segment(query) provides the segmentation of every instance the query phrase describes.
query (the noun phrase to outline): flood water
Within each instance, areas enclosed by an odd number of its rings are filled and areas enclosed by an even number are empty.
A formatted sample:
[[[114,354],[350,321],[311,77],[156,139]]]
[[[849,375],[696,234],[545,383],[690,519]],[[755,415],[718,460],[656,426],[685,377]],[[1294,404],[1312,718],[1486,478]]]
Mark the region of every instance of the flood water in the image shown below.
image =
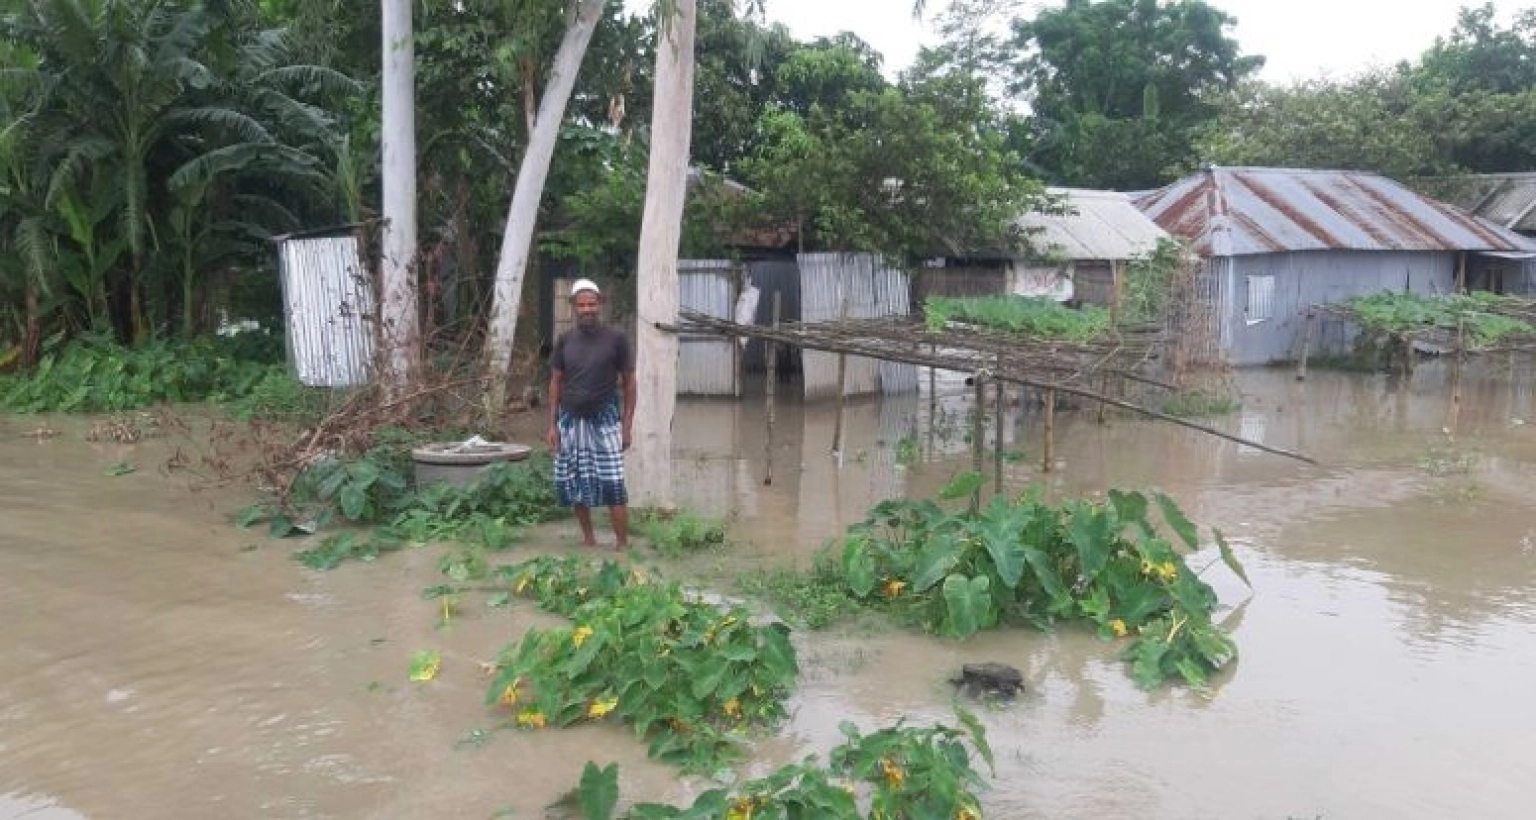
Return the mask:
[[[799,634],[803,675],[792,722],[760,746],[755,771],[835,745],[841,719],[872,729],[898,720],[951,720],[951,690],[943,681],[968,660],[1002,660],[1024,670],[1027,692],[1016,704],[980,712],[998,760],[986,811],[994,818],[1525,818],[1536,812],[1536,493],[1536,402],[1531,371],[1470,374],[1453,410],[1444,369],[1430,366],[1405,387],[1385,377],[1317,372],[1299,385],[1283,370],[1240,373],[1241,411],[1209,422],[1236,435],[1315,456],[1314,466],[1166,425],[1080,410],[1058,414],[1055,469],[1042,474],[1040,414],[1031,397],[1008,403],[1003,438],[1005,492],[1042,482],[1055,495],[1093,495],[1111,487],[1165,490],[1200,524],[1223,529],[1249,571],[1251,592],[1217,563],[1205,576],[1218,590],[1242,658],[1206,693],[1137,690],[1115,657],[1116,646],[1077,632],[997,631],[960,644],[901,632]],[[318,574],[289,559],[291,546],[228,525],[246,497],[233,490],[191,492],[186,476],[159,473],[169,442],[120,445],[84,441],[85,420],[0,418],[0,818],[227,817],[532,817],[578,779],[585,760],[620,762],[625,798],[681,801],[699,786],[644,758],[644,748],[617,726],[525,733],[496,730],[479,664],[544,617],[520,607],[498,611],[470,605],[445,626],[420,590],[440,582],[437,549],[418,550]],[[678,500],[696,510],[731,517],[732,551],[701,559],[722,575],[777,563],[807,564],[823,544],[884,497],[931,494],[969,466],[969,390],[955,385],[937,395],[851,402],[846,409],[841,459],[833,455],[834,404],[777,406],[770,485],[762,399],[681,401],[676,424]],[[423,648],[443,652],[442,675],[428,685],[407,682],[409,655]],[[538,532],[538,546],[571,545],[570,524]],[[105,474],[120,462],[139,468],[126,476]],[[63,435],[32,436],[44,424]]]

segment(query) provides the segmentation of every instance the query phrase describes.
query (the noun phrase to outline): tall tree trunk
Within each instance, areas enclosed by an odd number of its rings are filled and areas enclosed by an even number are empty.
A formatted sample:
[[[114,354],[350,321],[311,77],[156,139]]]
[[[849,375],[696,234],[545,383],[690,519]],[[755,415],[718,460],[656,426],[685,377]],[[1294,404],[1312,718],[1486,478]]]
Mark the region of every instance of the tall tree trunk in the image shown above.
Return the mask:
[[[674,508],[671,462],[672,434],[677,375],[678,341],[674,334],[657,329],[656,323],[674,324],[677,320],[679,301],[677,266],[691,139],[696,0],[675,0],[675,13],[662,23],[657,52],[655,89],[646,195],[639,245],[637,345],[638,395],[631,494],[639,505]]]
[[[23,371],[29,371],[37,362],[39,357],[41,334],[38,288],[35,281],[29,276],[26,283],[24,296],[25,308],[25,329],[20,351],[20,366]]]
[[[414,86],[414,52],[411,0],[383,0],[382,134],[383,228],[381,247],[381,292],[380,334],[382,381],[390,395],[402,393],[415,377],[420,359],[417,286],[415,268],[417,253],[417,200]]]
[[[586,50],[605,6],[605,0],[580,0],[574,19],[568,22],[521,162],[510,206],[496,273],[492,310],[483,355],[487,363],[490,382],[490,408],[499,413],[504,406],[522,294],[540,203],[564,113]]]

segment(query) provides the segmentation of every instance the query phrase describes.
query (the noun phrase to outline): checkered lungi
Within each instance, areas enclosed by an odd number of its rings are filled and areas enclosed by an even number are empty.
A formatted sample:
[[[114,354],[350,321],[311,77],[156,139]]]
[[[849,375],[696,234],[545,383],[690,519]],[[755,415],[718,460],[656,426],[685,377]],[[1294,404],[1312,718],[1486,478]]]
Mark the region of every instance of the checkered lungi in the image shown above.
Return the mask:
[[[562,407],[556,416],[561,447],[554,460],[554,479],[558,502],[565,507],[605,507],[627,505],[627,493],[624,476],[623,449],[619,403],[615,399],[593,416],[585,417],[570,413]]]

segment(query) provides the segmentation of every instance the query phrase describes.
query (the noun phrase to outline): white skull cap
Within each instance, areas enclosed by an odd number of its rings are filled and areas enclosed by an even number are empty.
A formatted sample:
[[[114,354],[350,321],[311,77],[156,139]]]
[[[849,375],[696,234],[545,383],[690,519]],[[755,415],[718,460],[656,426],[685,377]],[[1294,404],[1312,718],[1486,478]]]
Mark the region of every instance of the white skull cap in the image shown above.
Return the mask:
[[[575,296],[584,291],[590,291],[601,296],[601,291],[595,282],[587,278],[583,278],[575,281],[572,286],[570,295],[574,298]]]

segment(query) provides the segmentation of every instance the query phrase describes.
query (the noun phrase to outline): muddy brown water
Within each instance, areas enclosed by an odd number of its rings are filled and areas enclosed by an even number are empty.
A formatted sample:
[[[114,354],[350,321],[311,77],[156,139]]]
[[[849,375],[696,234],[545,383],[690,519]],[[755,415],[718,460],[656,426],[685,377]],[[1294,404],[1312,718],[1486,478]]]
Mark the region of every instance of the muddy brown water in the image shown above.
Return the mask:
[[[1250,592],[1218,564],[1208,571],[1243,656],[1204,697],[1179,688],[1145,694],[1131,684],[1111,645],[1071,630],[994,632],[960,644],[898,632],[798,635],[803,673],[792,722],[759,746],[749,774],[836,744],[842,719],[867,728],[953,717],[947,677],[968,660],[1003,660],[1023,669],[1028,692],[1012,706],[980,710],[998,760],[984,806],[996,818],[1526,818],[1536,811],[1536,459],[1536,412],[1530,371],[1471,374],[1453,411],[1444,368],[1428,367],[1406,387],[1383,377],[1316,372],[1302,385],[1280,370],[1242,373],[1243,410],[1213,423],[1238,434],[1319,457],[1315,467],[1156,423],[1077,412],[1059,417],[1056,470],[1040,473],[1039,413],[1028,398],[1010,405],[1004,425],[1006,491],[1043,482],[1053,494],[1091,495],[1112,487],[1164,489],[1204,526],[1219,526],[1233,542],[1255,585]],[[682,801],[702,786],[644,758],[644,747],[615,725],[528,733],[497,730],[479,664],[547,615],[468,604],[445,627],[420,590],[440,582],[434,548],[318,574],[289,559],[290,544],[232,528],[228,517],[248,500],[236,490],[190,491],[186,477],[160,473],[166,443],[123,445],[85,442],[83,420],[0,416],[0,818],[170,818],[531,817],[577,781],[584,761],[620,762],[625,798]],[[805,564],[827,540],[885,496],[932,493],[967,467],[968,391],[954,386],[939,395],[850,403],[841,462],[831,454],[834,407],[780,402],[768,486],[762,402],[683,401],[678,408],[677,494],[688,507],[732,518],[733,551],[704,561],[722,576],[776,562]],[[442,675],[427,685],[407,681],[409,655],[422,648],[443,652]],[[537,545],[564,549],[575,541],[569,524],[536,533]],[[116,478],[105,473],[120,462],[139,468]],[[51,439],[30,435],[42,425],[63,433]]]

